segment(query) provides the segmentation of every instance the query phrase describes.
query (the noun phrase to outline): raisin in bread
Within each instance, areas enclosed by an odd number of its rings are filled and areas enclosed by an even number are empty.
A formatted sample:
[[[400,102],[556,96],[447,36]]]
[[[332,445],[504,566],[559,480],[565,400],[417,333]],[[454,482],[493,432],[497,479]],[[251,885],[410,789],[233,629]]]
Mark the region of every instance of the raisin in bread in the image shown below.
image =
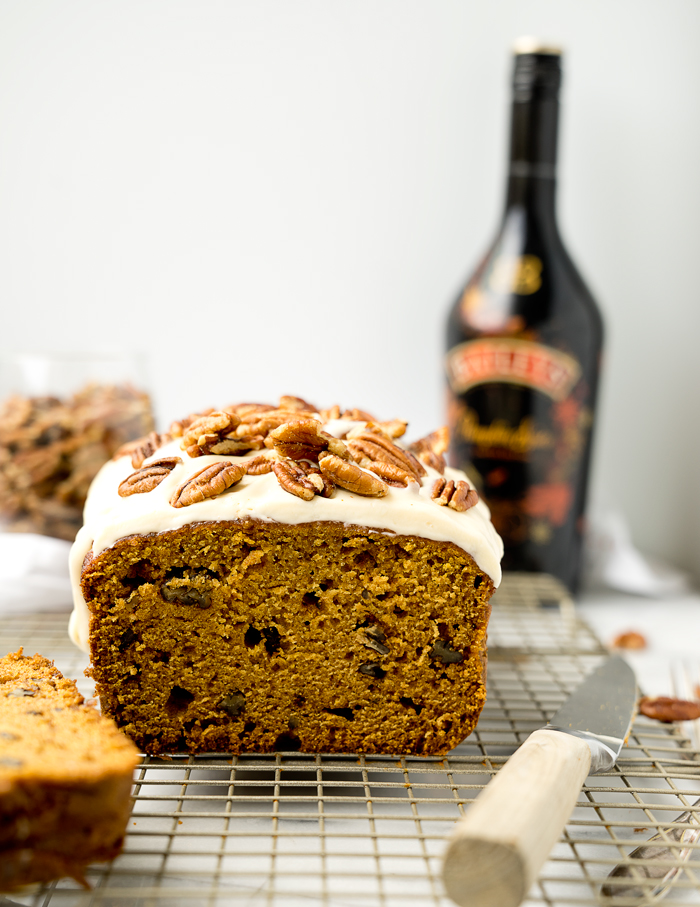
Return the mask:
[[[318,410],[297,398],[282,398],[278,406],[243,404],[189,418],[126,449],[102,470],[91,490],[72,559],[75,606],[70,633],[89,652],[103,710],[147,752],[186,751],[271,752],[277,750],[443,754],[469,735],[485,700],[486,636],[490,597],[500,579],[501,543],[490,522],[488,510],[462,473],[444,466],[445,430],[409,445],[402,443],[405,421],[378,422],[363,411]]]
[[[63,677],[51,662],[41,656],[25,657],[21,650],[0,659],[0,891],[9,891],[26,884],[70,876],[81,882],[88,863],[113,859],[120,851],[131,806],[131,783],[138,756],[135,746],[92,706],[86,705],[74,682]]]

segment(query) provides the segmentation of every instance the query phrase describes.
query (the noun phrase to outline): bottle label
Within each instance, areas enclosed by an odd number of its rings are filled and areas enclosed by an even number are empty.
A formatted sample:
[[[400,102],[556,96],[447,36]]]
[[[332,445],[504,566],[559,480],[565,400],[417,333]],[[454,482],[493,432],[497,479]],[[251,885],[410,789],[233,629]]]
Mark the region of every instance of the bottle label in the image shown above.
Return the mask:
[[[502,255],[494,260],[487,279],[489,287],[496,292],[505,293],[514,293],[518,295],[530,295],[538,291],[542,284],[542,278],[543,262],[537,255],[525,254],[517,257]]]
[[[496,337],[465,342],[451,349],[447,356],[447,372],[450,385],[455,394],[461,394],[475,386],[492,382],[504,382],[532,388],[540,391],[556,401],[562,401],[568,396],[581,375],[581,367],[575,358],[561,351],[548,346],[521,339]]]

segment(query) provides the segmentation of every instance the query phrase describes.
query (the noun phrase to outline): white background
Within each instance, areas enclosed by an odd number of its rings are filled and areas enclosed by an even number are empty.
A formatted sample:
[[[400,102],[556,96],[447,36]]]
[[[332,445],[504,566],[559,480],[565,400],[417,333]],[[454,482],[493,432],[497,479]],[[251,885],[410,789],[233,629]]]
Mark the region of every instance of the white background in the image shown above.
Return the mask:
[[[319,403],[366,407],[382,418],[405,416],[413,438],[443,422],[442,355],[444,317],[449,305],[497,226],[503,201],[511,42],[527,33],[562,43],[566,50],[560,149],[559,217],[569,249],[601,304],[607,327],[606,361],[593,482],[593,499],[623,510],[639,546],[700,575],[699,384],[700,376],[698,282],[700,4],[695,0],[317,0],[0,0],[0,297],[2,301],[2,350],[124,346],[147,350],[161,424],[199,407],[294,393]]]

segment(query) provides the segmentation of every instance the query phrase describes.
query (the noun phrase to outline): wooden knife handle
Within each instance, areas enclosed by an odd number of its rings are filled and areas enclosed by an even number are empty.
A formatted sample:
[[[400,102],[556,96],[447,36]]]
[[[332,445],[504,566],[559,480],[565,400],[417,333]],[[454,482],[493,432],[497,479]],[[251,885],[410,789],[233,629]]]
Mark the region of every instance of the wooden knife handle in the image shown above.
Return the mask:
[[[565,733],[544,728],[536,731],[526,740],[470,806],[466,816],[456,826],[450,839],[444,860],[443,877],[447,893],[460,907],[517,907],[523,900],[571,814],[591,763],[591,752],[585,740]]]

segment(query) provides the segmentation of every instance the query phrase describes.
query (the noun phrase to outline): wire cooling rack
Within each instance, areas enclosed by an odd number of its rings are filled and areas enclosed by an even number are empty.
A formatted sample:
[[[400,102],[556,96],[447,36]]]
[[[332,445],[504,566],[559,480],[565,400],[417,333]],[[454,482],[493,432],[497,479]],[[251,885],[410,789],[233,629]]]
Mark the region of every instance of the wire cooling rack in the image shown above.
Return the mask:
[[[567,696],[606,654],[601,644],[577,616],[572,601],[547,577],[509,575],[495,598],[489,634],[488,699],[475,733],[446,757],[306,755],[286,752],[271,756],[174,756],[169,760],[144,757],[136,777],[134,806],[123,854],[111,864],[96,865],[88,873],[90,892],[68,879],[0,899],[0,907],[15,904],[30,907],[164,907],[217,907],[230,904],[272,907],[451,907],[441,884],[441,860],[447,835],[476,795],[530,732],[545,723]],[[700,807],[691,807],[700,793],[700,755],[680,729],[639,718],[614,770],[589,778],[571,818],[524,904],[529,905],[614,905],[622,907],[651,902],[634,894],[613,898],[600,892],[608,873],[637,846],[666,827],[692,831],[694,825],[673,820],[688,808],[700,822]],[[84,695],[93,692],[82,674],[86,661],[67,639],[65,617],[42,615],[2,621],[0,648],[48,655],[67,676],[77,678]],[[700,904],[700,871],[679,860],[678,848],[666,857],[668,866],[679,874],[665,905]],[[639,891],[650,894],[654,885],[637,870]]]

